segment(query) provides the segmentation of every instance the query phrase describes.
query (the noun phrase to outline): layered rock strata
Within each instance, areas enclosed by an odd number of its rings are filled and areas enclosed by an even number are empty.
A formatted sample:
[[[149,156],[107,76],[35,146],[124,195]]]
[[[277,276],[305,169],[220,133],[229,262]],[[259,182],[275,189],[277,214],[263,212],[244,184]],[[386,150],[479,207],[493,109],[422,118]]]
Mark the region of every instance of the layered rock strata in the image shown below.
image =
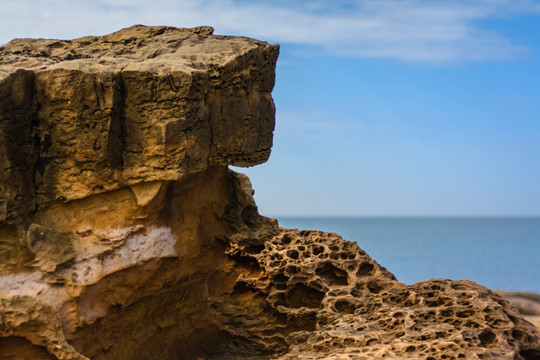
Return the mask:
[[[241,359],[387,358],[392,359],[537,359],[540,355],[540,333],[500,296],[472,282],[437,279],[406,286],[354,244],[330,233],[281,229],[274,220],[258,215],[249,179],[228,169],[228,165],[252,166],[265,161],[270,153],[275,112],[271,96],[278,47],[252,39],[212,35],[211,27],[188,29],[136,26],[102,37],[87,37],[69,41],[17,39],[0,48],[0,324],[0,359]]]

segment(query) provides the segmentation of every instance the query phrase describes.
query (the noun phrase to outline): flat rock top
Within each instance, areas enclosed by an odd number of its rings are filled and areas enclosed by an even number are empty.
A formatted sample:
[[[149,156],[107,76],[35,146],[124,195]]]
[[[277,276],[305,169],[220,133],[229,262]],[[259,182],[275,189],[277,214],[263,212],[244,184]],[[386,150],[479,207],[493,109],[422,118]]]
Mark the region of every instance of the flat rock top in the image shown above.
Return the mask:
[[[213,28],[208,26],[192,28],[179,28],[163,26],[151,26],[135,25],[104,36],[88,36],[71,40],[33,39],[15,39],[0,48],[0,78],[17,69],[38,70],[47,70],[56,68],[77,69],[92,72],[107,70],[135,70],[144,71],[151,70],[157,73],[174,70],[191,71],[205,70],[212,66],[219,66],[255,47],[269,44],[249,38],[213,35]]]

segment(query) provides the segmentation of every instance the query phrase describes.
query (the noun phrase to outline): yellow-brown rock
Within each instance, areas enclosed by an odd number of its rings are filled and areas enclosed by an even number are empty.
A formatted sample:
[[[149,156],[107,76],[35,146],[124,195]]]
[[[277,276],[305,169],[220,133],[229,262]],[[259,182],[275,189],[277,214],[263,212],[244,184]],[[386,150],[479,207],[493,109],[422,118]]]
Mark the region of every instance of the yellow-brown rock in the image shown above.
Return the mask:
[[[234,275],[219,284],[229,284],[211,297],[213,306],[222,317],[221,321],[243,347],[256,348],[262,354],[282,353],[281,359],[428,359],[432,360],[445,359],[538,359],[540,355],[540,331],[527,321],[501,296],[471,281],[454,281],[446,279],[433,279],[408,286],[397,281],[394,276],[374,261],[354,243],[344,240],[336,234],[313,231],[280,229],[280,233],[263,245],[254,246],[232,245],[228,249],[229,258],[222,267],[235,269]],[[224,348],[223,353],[231,352],[231,348]]]
[[[246,38],[213,35],[211,27],[185,28],[134,26],[103,37],[86,37],[69,41],[21,39],[13,40],[0,49],[0,221],[17,222],[29,212],[46,207],[54,202],[65,202],[143,182],[177,180],[187,175],[200,172],[213,165],[254,165],[265,161],[270,153],[274,123],[274,107],[270,93],[274,84],[274,70],[278,46]]]
[[[249,166],[265,161],[270,153],[274,120],[272,92],[278,47],[247,38],[214,36],[210,27],[188,29],[136,26],[109,35],[71,40],[14,40],[0,49],[0,359],[90,359],[94,360],[167,359],[497,359],[528,360],[540,358],[540,332],[500,296],[472,282],[435,279],[408,286],[401,283],[353,243],[325,232],[280,229],[275,220],[259,216],[248,178],[229,170],[227,165]]]

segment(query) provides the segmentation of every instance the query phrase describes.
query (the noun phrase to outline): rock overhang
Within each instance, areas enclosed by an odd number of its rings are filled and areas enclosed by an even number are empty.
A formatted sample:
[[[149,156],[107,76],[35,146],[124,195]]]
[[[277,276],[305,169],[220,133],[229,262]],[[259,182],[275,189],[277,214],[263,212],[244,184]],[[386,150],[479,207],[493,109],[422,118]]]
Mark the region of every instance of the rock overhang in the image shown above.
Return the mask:
[[[176,180],[214,165],[254,166],[267,160],[271,150],[275,111],[271,93],[274,85],[275,69],[279,46],[244,37],[215,36],[211,27],[184,28],[136,25],[105,36],[89,36],[72,40],[16,39],[0,48],[0,169],[0,221],[17,222],[28,213],[56,202],[65,202],[143,182],[159,180]]]

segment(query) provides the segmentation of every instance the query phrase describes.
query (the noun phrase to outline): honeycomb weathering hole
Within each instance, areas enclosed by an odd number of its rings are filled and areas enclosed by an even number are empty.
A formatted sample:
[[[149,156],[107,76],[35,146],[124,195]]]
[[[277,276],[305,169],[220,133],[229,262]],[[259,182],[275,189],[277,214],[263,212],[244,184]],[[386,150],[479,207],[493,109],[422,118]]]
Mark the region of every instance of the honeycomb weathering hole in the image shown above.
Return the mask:
[[[357,276],[367,276],[372,274],[374,270],[374,265],[370,263],[366,262],[367,263],[362,263],[359,267],[358,271],[357,272]]]
[[[482,332],[478,337],[481,343],[481,345],[485,347],[495,344],[497,341],[496,335],[492,332],[488,330],[486,330]]]
[[[287,300],[288,306],[295,308],[307,307],[308,308],[319,308],[324,297],[325,293],[321,291],[312,288],[302,283],[296,283],[287,294]]]
[[[330,262],[326,262],[318,266],[315,273],[325,280],[329,284],[327,285],[333,286],[337,285],[344,286],[348,285],[348,277],[347,272],[336,267]]]
[[[335,307],[337,311],[341,313],[352,314],[354,313],[356,308],[354,305],[347,301],[338,301],[335,303]]]

